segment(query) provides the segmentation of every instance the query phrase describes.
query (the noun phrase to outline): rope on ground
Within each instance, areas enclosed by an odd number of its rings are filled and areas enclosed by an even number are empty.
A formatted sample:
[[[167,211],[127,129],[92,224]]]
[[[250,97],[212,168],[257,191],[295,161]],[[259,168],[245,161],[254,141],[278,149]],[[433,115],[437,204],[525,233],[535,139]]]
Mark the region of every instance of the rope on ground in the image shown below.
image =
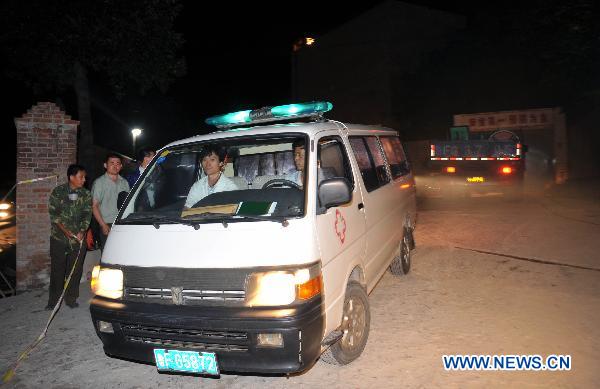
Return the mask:
[[[42,332],[34,342],[33,342],[22,352],[20,354],[16,360],[3,375],[2,382],[6,383],[13,378],[21,361],[28,357],[28,356],[46,336],[47,331],[51,323],[59,309],[63,300],[66,291],[70,283],[74,271],[80,256],[84,241],[85,240],[80,240],[79,250],[73,266],[65,283],[61,294],[58,301],[54,307],[46,324]]]

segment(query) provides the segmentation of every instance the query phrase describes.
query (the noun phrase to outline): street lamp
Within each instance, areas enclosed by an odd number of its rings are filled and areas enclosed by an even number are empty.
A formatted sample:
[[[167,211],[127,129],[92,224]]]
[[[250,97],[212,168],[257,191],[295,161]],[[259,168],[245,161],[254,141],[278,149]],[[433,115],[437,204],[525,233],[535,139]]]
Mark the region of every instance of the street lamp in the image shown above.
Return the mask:
[[[133,157],[135,160],[136,156],[136,138],[141,135],[142,131],[140,128],[135,128],[131,130],[131,131],[133,142]]]

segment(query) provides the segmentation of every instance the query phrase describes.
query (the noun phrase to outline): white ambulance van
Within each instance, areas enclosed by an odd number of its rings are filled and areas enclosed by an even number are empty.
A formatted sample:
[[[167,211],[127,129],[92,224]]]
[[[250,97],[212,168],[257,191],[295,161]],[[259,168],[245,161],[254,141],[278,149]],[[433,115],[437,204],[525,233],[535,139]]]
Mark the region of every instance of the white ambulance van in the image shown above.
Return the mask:
[[[206,119],[222,130],[174,142],[161,149],[129,193],[111,230],[99,266],[94,268],[92,286],[95,294],[90,309],[93,323],[107,355],[155,364],[160,371],[217,375],[221,372],[290,373],[307,369],[319,358],[331,363],[347,364],[359,357],[366,344],[371,326],[368,295],[388,268],[395,275],[409,272],[416,215],[414,179],[397,132],[376,126],[346,124],[324,118],[323,114],[333,108],[330,102],[309,102],[238,112]]]

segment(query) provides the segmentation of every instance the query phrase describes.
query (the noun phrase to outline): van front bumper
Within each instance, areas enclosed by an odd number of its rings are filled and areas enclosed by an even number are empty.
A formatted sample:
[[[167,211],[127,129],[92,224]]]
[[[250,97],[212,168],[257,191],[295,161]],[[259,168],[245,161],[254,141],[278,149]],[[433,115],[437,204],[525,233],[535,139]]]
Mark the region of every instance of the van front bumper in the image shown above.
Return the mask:
[[[226,372],[286,373],[302,371],[311,366],[319,357],[324,328],[324,316],[321,297],[317,297],[306,303],[295,306],[270,308],[180,306],[112,300],[96,296],[91,300],[90,311],[96,332],[102,341],[105,353],[112,356],[155,364],[154,349],[159,348],[163,349],[214,352],[217,358],[219,369]],[[263,347],[258,345],[257,336],[263,333],[281,333],[284,347]],[[114,333],[100,332],[98,321],[111,322]]]

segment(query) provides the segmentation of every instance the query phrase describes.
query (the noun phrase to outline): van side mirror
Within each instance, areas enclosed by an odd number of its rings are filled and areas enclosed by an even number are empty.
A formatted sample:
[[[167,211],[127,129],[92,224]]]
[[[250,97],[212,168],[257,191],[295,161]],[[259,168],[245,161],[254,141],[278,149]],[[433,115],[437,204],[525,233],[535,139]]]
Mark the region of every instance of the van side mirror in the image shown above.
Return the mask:
[[[346,178],[333,178],[322,181],[319,185],[318,190],[318,198],[320,203],[320,207],[324,209],[344,204],[350,202],[352,197],[351,192],[351,186]]]
[[[122,192],[119,192],[117,200],[117,209],[121,209],[121,208],[125,201],[129,192],[124,191],[120,191]]]
[[[528,151],[528,145],[522,145],[522,147],[521,148],[523,153],[529,152]]]

